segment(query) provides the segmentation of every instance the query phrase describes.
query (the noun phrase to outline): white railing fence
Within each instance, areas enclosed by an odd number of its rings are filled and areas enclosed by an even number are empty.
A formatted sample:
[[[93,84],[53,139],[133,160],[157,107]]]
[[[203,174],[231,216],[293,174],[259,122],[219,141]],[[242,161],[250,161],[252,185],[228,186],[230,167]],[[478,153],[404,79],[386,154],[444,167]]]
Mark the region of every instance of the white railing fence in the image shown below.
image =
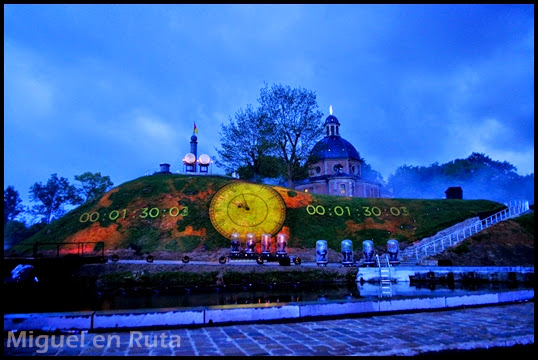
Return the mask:
[[[410,260],[414,260],[418,263],[425,258],[439,253],[443,251],[447,248],[456,245],[465,239],[497,223],[519,215],[529,210],[529,201],[512,201],[506,204],[507,208],[484,219],[476,221],[470,225],[464,227],[442,237],[431,239],[430,241],[406,248],[401,253],[401,257],[403,261]]]

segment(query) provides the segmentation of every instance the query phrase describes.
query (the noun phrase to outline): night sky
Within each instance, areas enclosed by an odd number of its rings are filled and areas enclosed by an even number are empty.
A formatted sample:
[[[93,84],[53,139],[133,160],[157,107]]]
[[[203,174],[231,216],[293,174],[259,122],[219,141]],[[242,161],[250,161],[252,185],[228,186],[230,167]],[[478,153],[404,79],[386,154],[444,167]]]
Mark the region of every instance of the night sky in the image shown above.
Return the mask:
[[[4,5],[4,188],[12,184],[29,206],[28,188],[36,182],[46,183],[53,172],[75,184],[74,176],[89,171],[110,176],[115,186],[157,170],[162,162],[170,163],[172,172],[183,171],[182,157],[190,150],[189,141],[195,121],[199,131],[198,154],[216,155],[215,147],[220,147],[219,129],[237,110],[256,103],[264,83],[289,85],[315,91],[320,110],[328,117],[330,104],[341,124],[341,135],[355,146],[363,159],[387,179],[399,166],[440,164],[478,152],[515,165],[522,176],[534,172],[534,5],[138,5]],[[213,174],[223,174],[223,170],[214,166]]]

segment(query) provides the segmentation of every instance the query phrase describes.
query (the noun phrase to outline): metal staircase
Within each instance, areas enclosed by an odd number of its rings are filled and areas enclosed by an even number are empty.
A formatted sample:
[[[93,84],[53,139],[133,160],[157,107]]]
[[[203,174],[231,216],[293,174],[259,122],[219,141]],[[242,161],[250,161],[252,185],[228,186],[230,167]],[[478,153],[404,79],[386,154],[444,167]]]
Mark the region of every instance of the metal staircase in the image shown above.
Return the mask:
[[[400,253],[401,259],[401,265],[419,264],[424,259],[428,257],[439,253],[450,247],[457,245],[465,239],[497,223],[520,215],[530,210],[528,201],[512,201],[507,204],[507,208],[482,220],[478,220],[472,223],[446,235],[431,238],[426,241],[422,241],[406,248]]]
[[[379,297],[392,297],[392,288],[391,271],[391,267],[387,253],[382,256],[382,261],[377,254],[375,256],[377,265],[379,269],[380,279],[380,292]]]

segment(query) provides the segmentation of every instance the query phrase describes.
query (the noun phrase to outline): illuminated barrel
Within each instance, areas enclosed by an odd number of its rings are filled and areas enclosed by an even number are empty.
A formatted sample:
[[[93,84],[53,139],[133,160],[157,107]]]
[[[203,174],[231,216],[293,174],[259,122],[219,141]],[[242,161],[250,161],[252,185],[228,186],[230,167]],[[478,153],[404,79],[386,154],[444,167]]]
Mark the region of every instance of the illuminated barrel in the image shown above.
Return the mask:
[[[231,234],[231,253],[233,254],[237,254],[240,252],[241,248],[241,238],[239,233],[237,232],[235,232]]]
[[[285,233],[278,233],[277,236],[277,254],[287,254],[286,249],[288,237]]]
[[[387,242],[387,250],[389,257],[389,262],[392,264],[398,264],[399,262],[398,258],[399,252],[399,244],[397,240],[393,239],[389,239]]]
[[[348,266],[353,264],[353,245],[351,240],[347,239],[341,241],[341,251],[343,256],[342,263],[343,265]]]
[[[261,241],[261,245],[262,253],[265,254],[269,254],[271,250],[271,245],[272,239],[271,234],[269,234],[265,233],[267,234],[262,234]]]
[[[369,240],[366,240],[362,242],[363,248],[363,263],[366,265],[371,265],[375,263],[374,258],[374,246],[373,241]]]
[[[246,236],[246,253],[252,254],[255,253],[256,242],[255,235],[254,233],[248,233]]]
[[[318,266],[326,266],[328,262],[328,252],[327,241],[325,240],[319,240],[317,241],[316,242],[316,262]]]

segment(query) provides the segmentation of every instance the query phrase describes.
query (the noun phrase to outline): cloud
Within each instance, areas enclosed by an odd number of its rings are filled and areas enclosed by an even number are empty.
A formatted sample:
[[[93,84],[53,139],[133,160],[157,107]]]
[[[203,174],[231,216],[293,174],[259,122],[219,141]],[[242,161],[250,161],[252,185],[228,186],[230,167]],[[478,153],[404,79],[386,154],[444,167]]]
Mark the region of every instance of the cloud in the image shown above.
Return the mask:
[[[156,144],[158,143],[163,146],[171,145],[176,139],[176,130],[168,124],[153,116],[142,113],[139,111],[135,111],[139,114],[135,115],[133,132],[135,137],[144,138],[149,143]]]
[[[141,175],[149,168],[157,168],[160,161],[171,163],[173,171],[181,168],[181,157],[188,151],[194,121],[199,129],[199,151],[213,155],[220,144],[219,129],[238,109],[254,104],[265,81],[315,90],[319,108],[327,116],[330,103],[342,125],[342,134],[385,179],[402,164],[425,165],[468,157],[474,150],[513,163],[521,171],[533,172],[534,122],[534,7],[499,5],[203,5],[183,5],[84,5],[6,6],[4,48],[5,181],[9,184],[22,173],[32,181],[45,181],[52,172],[69,177],[90,169],[111,175],[115,182]]]
[[[5,111],[9,113],[17,113],[16,121],[13,123],[21,127],[25,127],[31,131],[33,125],[52,115],[54,111],[57,90],[54,85],[41,60],[36,54],[29,50],[21,48],[8,40],[4,39],[4,91]],[[7,117],[8,123],[15,119],[11,117]]]

